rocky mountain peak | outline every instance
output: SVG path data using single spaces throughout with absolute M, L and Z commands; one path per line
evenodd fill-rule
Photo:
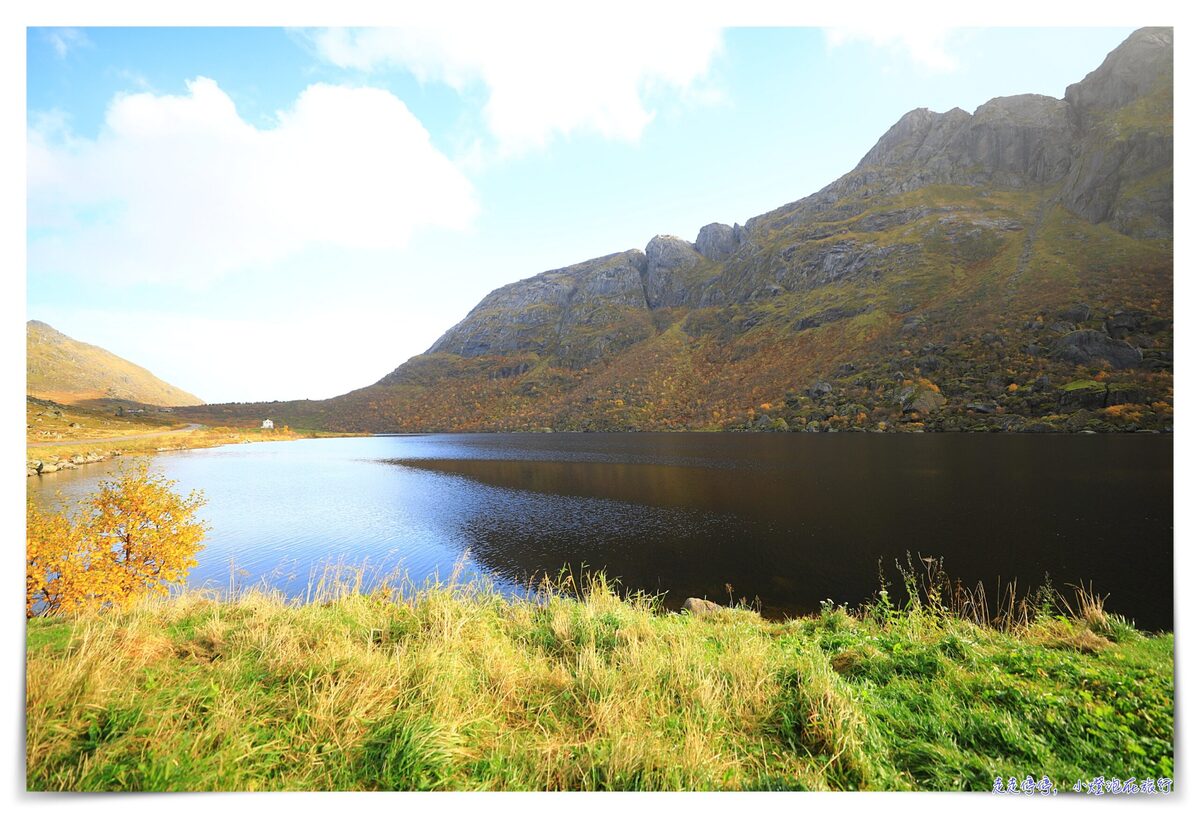
M 719 223 L 711 223 L 701 228 L 694 245 L 697 251 L 706 258 L 712 261 L 723 261 L 729 258 L 743 241 L 746 233 L 745 228 L 738 225 L 731 226 Z
M 644 278 L 647 272 L 647 256 L 639 250 L 633 249 L 542 273 L 492 291 L 460 322 L 445 333 L 427 352 L 443 352 L 468 357 L 526 352 L 547 353 L 561 352 L 564 339 L 588 327 L 619 321 L 623 312 L 648 313 Z M 602 343 L 593 350 L 574 351 L 583 360 L 611 351 L 615 345 L 601 338 Z
M 1148 95 L 1163 78 L 1170 79 L 1173 71 L 1173 28 L 1143 28 L 1136 31 L 1108 55 L 1101 65 L 1079 82 L 1068 86 L 1065 93 L 1065 100 L 1085 125 L 1098 114 L 1120 108 L 1141 96 Z
M 652 309 L 664 306 L 678 306 L 684 297 L 678 273 L 694 267 L 705 259 L 692 243 L 673 235 L 658 235 L 651 239 L 646 248 L 647 270 L 645 291 L 648 305 Z
M 999 183 L 1008 186 L 1045 183 L 1062 177 L 1070 167 L 1072 124 L 1066 102 L 1033 94 L 992 99 L 970 114 L 957 107 L 941 114 L 922 108 L 909 112 L 887 131 L 856 167 L 857 173 L 891 171 L 889 179 L 884 179 L 884 190 L 896 192 L 932 183 L 957 184 Z

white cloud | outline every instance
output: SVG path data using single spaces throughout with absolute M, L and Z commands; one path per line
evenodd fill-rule
M 422 82 L 441 82 L 461 92 L 481 83 L 488 94 L 483 110 L 484 123 L 504 154 L 543 148 L 551 138 L 582 132 L 617 140 L 636 141 L 655 114 L 655 99 L 665 93 L 702 98 L 712 96 L 703 86 L 713 60 L 722 50 L 721 29 L 674 20 L 667 24 L 646 21 L 635 25 L 613 18 L 566 21 L 551 28 L 516 25 L 499 36 L 488 26 L 429 27 L 397 29 L 327 29 L 306 33 L 320 58 L 339 67 L 364 71 L 399 69 L 409 71 Z
M 832 48 L 851 43 L 862 42 L 877 47 L 901 52 L 922 68 L 936 72 L 951 72 L 958 68 L 958 60 L 948 49 L 949 29 L 926 26 L 887 25 L 883 26 L 851 26 L 827 28 L 823 30 L 827 45 Z
M 91 42 L 84 32 L 78 29 L 70 28 L 53 28 L 44 30 L 44 38 L 50 45 L 59 59 L 65 59 L 69 52 L 78 47 L 91 45 Z
M 313 85 L 304 90 L 288 110 L 278 112 L 274 127 L 260 129 L 240 118 L 230 97 L 212 80 L 201 77 L 187 83 L 187 95 L 127 94 L 112 100 L 100 133 L 94 140 L 72 136 L 61 117 L 35 117 L 28 133 L 29 260 L 32 271 L 74 273 L 113 282 L 172 282 L 197 285 L 234 272 L 245 272 L 292 257 L 317 245 L 358 249 L 400 249 L 415 230 L 428 227 L 464 229 L 477 212 L 475 192 L 457 167 L 431 144 L 427 131 L 400 100 L 382 89 Z

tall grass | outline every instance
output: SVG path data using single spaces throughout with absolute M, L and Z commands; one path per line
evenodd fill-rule
M 989 789 L 995 776 L 1048 774 L 1057 780 L 1102 774 L 1169 776 L 1173 767 L 1173 638 L 1117 629 L 1094 594 L 1075 618 L 1055 613 L 1000 630 L 951 611 L 970 611 L 927 579 L 914 581 L 915 596 L 854 611 L 828 605 L 815 617 L 767 623 L 750 609 L 728 609 L 701 618 L 665 611 L 657 597 L 623 593 L 602 575 L 545 581 L 515 600 L 480 582 L 413 583 L 401 576 L 335 566 L 316 578 L 299 601 L 259 588 L 185 593 L 102 616 L 32 620 L 27 633 L 27 779 L 30 789 L 94 790 L 617 789 Z

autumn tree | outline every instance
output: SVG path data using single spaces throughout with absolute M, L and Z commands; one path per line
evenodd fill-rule
M 166 594 L 171 586 L 185 581 L 208 527 L 195 516 L 205 500 L 196 490 L 185 497 L 173 492 L 174 482 L 151 472 L 145 462 L 124 470 L 114 480 L 102 481 L 96 493 L 81 501 L 75 514 L 42 512 L 30 501 L 27 507 L 27 616 L 49 615 L 124 606 L 148 593 Z

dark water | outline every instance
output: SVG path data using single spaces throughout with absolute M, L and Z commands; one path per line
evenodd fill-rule
M 410 578 L 448 577 L 465 551 L 465 576 L 488 574 L 503 588 L 517 589 L 530 576 L 570 566 L 604 570 L 628 586 L 666 594 L 667 605 L 701 594 L 717 600 L 757 597 L 768 614 L 812 612 L 824 598 L 858 604 L 878 589 L 879 561 L 889 568 L 907 553 L 942 556 L 949 574 L 994 588 L 999 580 L 1038 585 L 1047 571 L 1059 587 L 1084 579 L 1109 596 L 1108 607 L 1151 629 L 1172 628 L 1172 438 L 1164 436 L 635 434 L 441 435 L 312 440 L 235 446 L 159 455 L 155 463 L 183 489 L 203 488 L 212 531 L 190 582 L 228 586 L 233 564 L 240 585 L 260 581 L 302 595 L 319 566 L 338 561 L 406 571 Z M 43 502 L 84 495 L 114 467 L 104 464 L 29 480 Z

